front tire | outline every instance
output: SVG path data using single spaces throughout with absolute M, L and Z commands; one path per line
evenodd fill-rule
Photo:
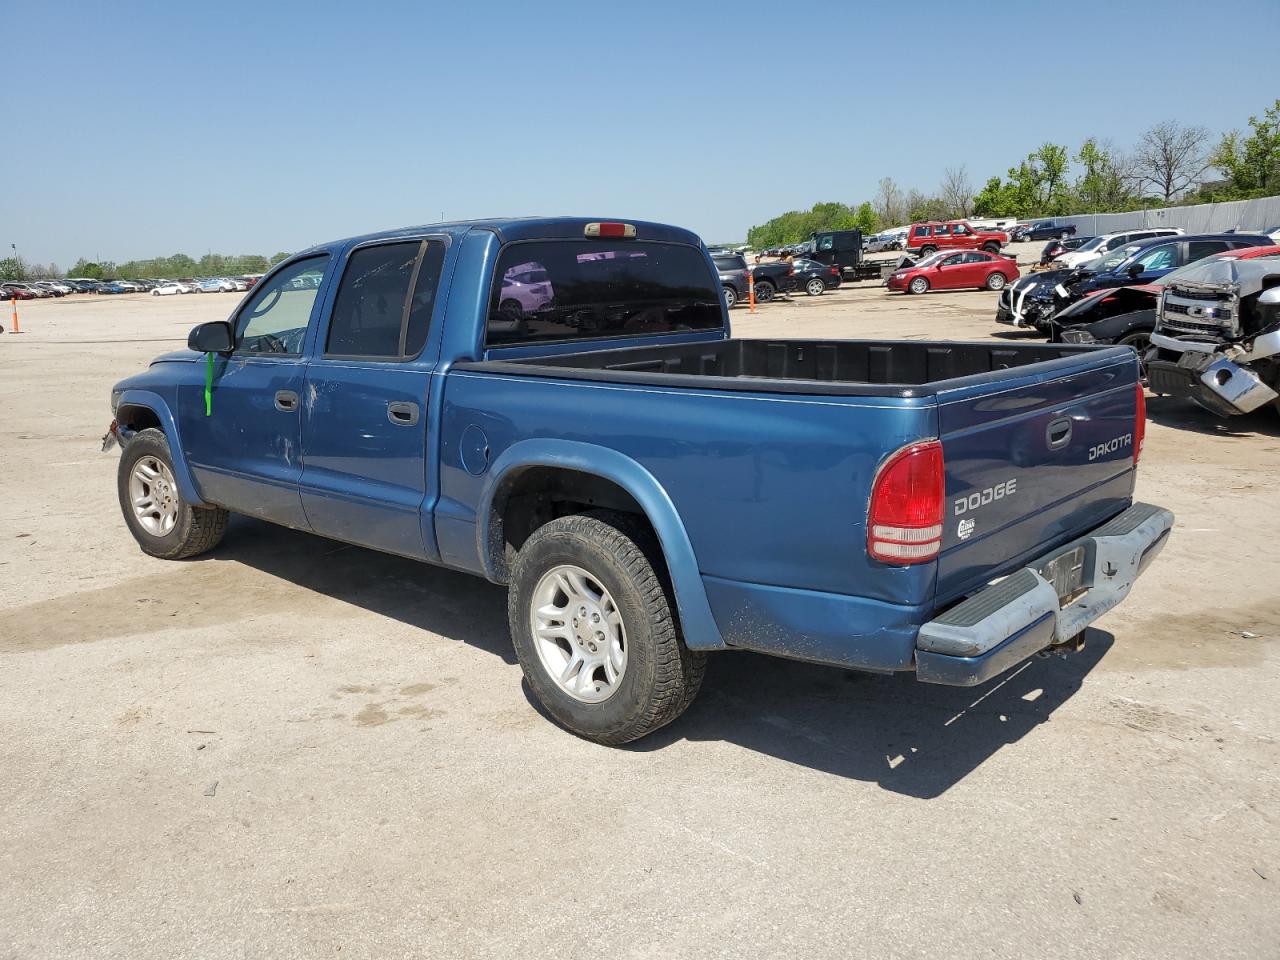
M 806 293 L 810 296 L 816 296 L 821 295 L 825 292 L 826 288 L 825 282 L 819 278 L 812 278 L 806 284 Z
M 121 454 L 117 477 L 118 498 L 126 524 L 143 551 L 151 556 L 174 560 L 195 556 L 213 549 L 224 536 L 229 513 L 220 507 L 204 508 L 189 504 L 182 498 L 174 474 L 173 461 L 166 435 L 160 429 L 148 428 L 137 433 L 127 444 Z
M 927 292 L 930 288 L 928 280 L 923 277 L 915 277 L 910 283 L 908 287 L 909 292 L 915 294 L 922 294 Z
M 556 519 L 535 531 L 521 548 L 512 566 L 508 610 L 511 635 L 524 675 L 535 697 L 558 723 L 579 736 L 606 745 L 620 745 L 640 738 L 675 720 L 694 699 L 704 674 L 706 654 L 689 651 L 680 635 L 668 587 L 660 573 L 660 551 L 649 529 L 628 515 L 599 511 Z
M 735 288 L 727 285 L 723 287 L 725 301 L 727 308 L 731 310 L 736 307 L 738 300 L 738 296 Z
M 773 283 L 765 280 L 755 282 L 755 298 L 757 302 L 764 303 L 770 302 L 774 297 L 776 293 L 776 289 Z

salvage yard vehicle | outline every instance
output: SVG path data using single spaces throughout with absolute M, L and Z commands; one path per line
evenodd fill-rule
M 749 265 L 749 270 L 754 283 L 754 294 L 757 302 L 764 303 L 771 302 L 778 293 L 787 294 L 795 289 L 795 269 L 793 264 L 784 260 Z
M 1236 234 L 1200 234 L 1156 237 L 1131 243 L 1070 270 L 1040 272 L 1018 282 L 997 303 L 996 322 L 1025 327 L 1033 326 L 1047 334 L 1053 318 L 1073 302 L 1098 291 L 1152 283 L 1177 268 L 1217 253 L 1271 244 L 1270 238 L 1260 235 Z
M 1054 342 L 1116 344 L 1133 346 L 1142 358 L 1146 356 L 1151 333 L 1155 330 L 1157 302 L 1164 289 L 1186 275 L 1200 276 L 1200 265 L 1231 260 L 1243 260 L 1280 256 L 1280 245 L 1243 248 L 1220 253 L 1180 268 L 1151 283 L 1102 290 L 1088 295 L 1063 309 L 1052 317 L 1050 324 L 1050 340 Z
M 1047 242 L 1040 255 L 1039 262 L 1040 266 L 1047 266 L 1056 258 L 1064 254 L 1078 249 L 1088 242 L 1094 239 L 1093 237 L 1070 237 L 1066 239 L 1053 239 Z
M 1090 239 L 1074 250 L 1056 256 L 1056 265 L 1060 268 L 1075 268 L 1115 250 L 1136 242 L 1157 237 L 1170 237 L 1184 234 L 1181 228 L 1145 228 L 1104 234 Z
M 726 253 L 713 255 L 713 262 L 718 274 L 727 307 L 731 309 L 740 303 L 748 301 L 749 291 L 749 269 L 745 259 L 741 254 Z
M 881 264 L 865 261 L 861 230 L 845 230 L 814 232 L 804 247 L 803 256 L 807 259 L 839 268 L 842 279 L 855 282 L 867 279 L 881 279 Z
M 831 289 L 838 289 L 842 283 L 842 272 L 838 266 L 824 264 L 807 258 L 798 258 L 793 263 L 793 285 L 795 290 L 804 290 L 808 296 L 818 296 Z
M 1020 274 L 1016 261 L 1011 258 L 989 253 L 982 249 L 956 252 L 940 251 L 929 255 L 909 266 L 897 269 L 887 278 L 886 285 L 889 290 L 900 290 L 906 293 L 922 294 L 932 290 L 983 288 L 995 291 L 1002 290 L 1009 282 L 1018 278 Z
M 938 250 L 957 249 L 982 249 L 994 254 L 1009 242 L 1008 234 L 998 231 L 984 231 L 975 229 L 966 221 L 912 223 L 907 236 L 906 250 L 923 256 Z
M 1046 220 L 1033 223 L 1022 230 L 1022 239 L 1029 241 L 1047 240 L 1053 238 L 1064 240 L 1076 234 L 1077 230 L 1073 224 L 1064 224 L 1054 220 Z
M 1221 417 L 1245 414 L 1269 405 L 1280 413 L 1280 248 L 1270 248 L 1277 252 L 1255 258 L 1213 259 L 1194 265 L 1166 282 L 1157 306 L 1157 322 L 1146 359 L 1153 392 L 1189 399 Z
M 232 511 L 350 543 L 466 571 L 509 586 L 509 630 L 529 688 L 553 719 L 583 737 L 608 745 L 632 741 L 676 719 L 695 698 L 710 650 L 743 649 L 956 686 L 982 683 L 1040 651 L 1076 646 L 1086 626 L 1122 600 L 1168 539 L 1172 513 L 1131 499 L 1146 424 L 1136 357 L 1129 349 L 1040 344 L 732 339 L 715 268 L 696 235 L 672 226 L 563 217 L 436 224 L 318 245 L 279 263 L 225 321 L 197 325 L 185 351 L 170 352 L 113 388 L 110 441 L 122 442 L 116 487 L 125 523 L 144 552 L 167 559 L 194 557 L 218 545 Z M 554 290 L 554 305 L 516 331 L 499 311 L 503 282 L 532 263 L 544 269 Z

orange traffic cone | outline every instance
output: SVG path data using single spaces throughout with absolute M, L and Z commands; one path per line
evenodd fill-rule
M 16 296 L 11 298 L 12 314 L 12 325 L 13 329 L 10 332 L 14 334 L 18 334 L 22 332 L 20 328 Z

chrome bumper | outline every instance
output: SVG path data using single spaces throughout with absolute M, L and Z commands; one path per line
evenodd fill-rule
M 1058 549 L 959 604 L 920 628 L 916 643 L 916 670 L 919 681 L 969 687 L 986 681 L 1045 648 L 1066 643 L 1125 598 L 1135 582 L 1166 543 L 1175 518 L 1171 511 L 1148 504 L 1137 503 L 1085 536 Z M 1079 548 L 1083 553 L 1076 585 L 1063 604 L 1057 588 L 1044 575 Z

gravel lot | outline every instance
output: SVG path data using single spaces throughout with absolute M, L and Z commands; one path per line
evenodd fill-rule
M 628 750 L 607 750 L 566 735 L 540 716 L 525 693 L 505 629 L 505 591 L 476 579 L 239 518 L 218 551 L 198 561 L 171 564 L 142 555 L 118 515 L 114 455 L 99 454 L 111 383 L 180 344 L 194 323 L 227 315 L 237 296 L 122 296 L 20 304 L 24 334 L 0 339 L 0 787 L 0 957 L 731 957 L 1280 957 L 1280 614 L 1276 472 L 1280 418 L 1268 413 L 1229 422 L 1153 397 L 1138 496 L 1172 507 L 1180 520 L 1167 550 L 1122 607 L 1098 623 L 1081 655 L 1037 661 L 976 691 L 954 690 L 735 653 L 716 656 L 700 699 L 682 721 Z M 905 297 L 868 285 L 733 313 L 736 330 L 746 336 L 973 338 L 1019 335 L 993 325 L 994 294 L 962 292 Z

